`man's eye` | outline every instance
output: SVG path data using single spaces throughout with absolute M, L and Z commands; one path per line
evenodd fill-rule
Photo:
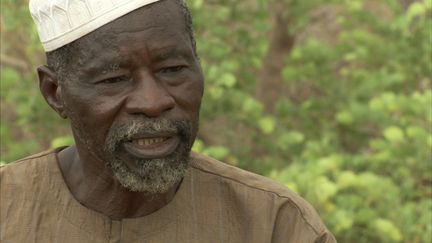
M 97 83 L 106 84 L 112 84 L 126 81 L 130 80 L 130 78 L 126 76 L 118 76 L 120 77 L 115 77 L 102 80 Z
M 179 66 L 174 66 L 163 68 L 158 71 L 161 73 L 174 73 L 179 72 L 186 68 L 186 66 L 182 65 L 177 65 Z

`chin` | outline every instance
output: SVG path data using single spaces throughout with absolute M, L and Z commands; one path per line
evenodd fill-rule
M 179 148 L 171 155 L 163 158 L 149 159 L 143 159 L 135 158 L 131 161 L 126 162 L 125 160 L 118 159 L 114 159 L 106 161 L 106 166 L 109 167 L 112 172 L 114 177 L 122 186 L 131 191 L 136 192 L 143 192 L 151 194 L 156 194 L 165 193 L 180 182 L 182 180 L 186 173 L 190 163 L 190 149 L 184 147 L 184 149 Z M 135 166 L 127 166 L 132 162 Z
M 116 180 L 128 190 L 138 192 L 145 192 L 153 194 L 158 193 L 164 193 L 181 181 L 185 175 L 189 165 L 192 142 L 194 137 L 195 129 L 189 121 L 177 121 L 160 118 L 156 119 L 144 119 L 132 121 L 112 128 L 106 139 L 105 146 L 105 153 L 106 155 L 105 164 L 112 172 Z M 159 145 L 154 148 L 163 148 L 172 146 L 172 148 L 162 150 L 171 151 L 165 156 L 157 158 L 146 158 L 141 156 L 147 150 L 142 148 L 129 148 L 132 146 L 123 146 L 128 143 L 130 145 L 130 141 L 137 137 L 143 136 L 143 134 L 176 134 L 177 138 L 175 143 L 167 143 L 167 146 Z M 152 145 L 143 145 L 147 147 Z

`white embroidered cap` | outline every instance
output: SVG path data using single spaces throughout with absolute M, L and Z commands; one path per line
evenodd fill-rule
M 72 42 L 106 24 L 134 10 L 146 5 L 156 2 L 161 0 L 30 0 L 29 4 L 29 8 L 34 21 L 36 23 L 40 39 L 46 52 L 52 51 Z

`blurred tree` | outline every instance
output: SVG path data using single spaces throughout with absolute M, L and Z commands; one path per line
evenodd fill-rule
M 413 1 L 409 0 L 333 0 L 329 1 L 317 0 L 304 1 L 294 0 L 188 0 L 195 20 L 199 54 L 206 79 L 206 92 L 201 114 L 201 128 L 194 149 L 240 167 L 273 177 L 293 189 L 308 200 L 316 207 L 339 242 L 432 242 L 432 232 L 432 133 L 431 48 L 432 0 Z M 1 162 L 5 163 L 46 148 L 72 143 L 66 123 L 60 120 L 49 108 L 38 93 L 34 68 L 44 62 L 44 56 L 27 9 L 27 0 L 2 0 L 1 18 Z
M 28 4 L 28 0 L 2 0 L 1 5 L 0 26 L 1 50 L 0 55 L 1 65 L 0 69 L 1 73 L 1 130 L 1 163 L 5 163 L 41 150 L 50 146 L 50 141 L 56 137 L 60 136 L 67 131 L 66 124 L 61 122 L 45 103 L 38 90 L 37 79 L 35 67 L 36 67 L 44 62 L 44 55 L 34 26 L 27 8 Z

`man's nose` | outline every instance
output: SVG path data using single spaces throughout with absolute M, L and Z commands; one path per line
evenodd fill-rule
M 148 72 L 142 72 L 135 76 L 135 85 L 134 90 L 131 91 L 128 97 L 125 105 L 126 109 L 129 114 L 137 114 L 144 115 L 148 117 L 158 117 L 164 112 L 174 108 L 175 104 L 175 100 L 167 91 L 163 84 L 159 83 L 157 79 L 153 75 Z

